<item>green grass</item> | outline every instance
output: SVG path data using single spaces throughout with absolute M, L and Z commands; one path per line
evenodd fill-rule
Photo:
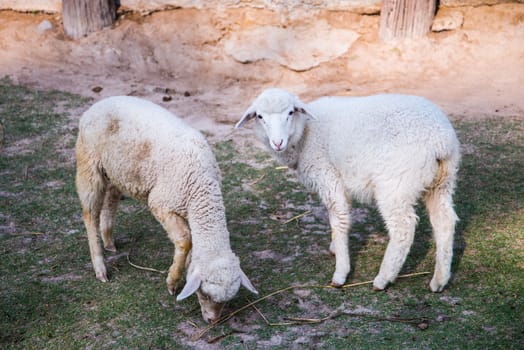
M 118 214 L 115 235 L 118 253 L 105 255 L 111 281 L 105 284 L 95 280 L 74 185 L 74 143 L 76 135 L 76 122 L 70 115 L 71 111 L 86 108 L 90 102 L 80 97 L 57 91 L 38 91 L 14 84 L 7 77 L 0 80 L 0 121 L 6 132 L 0 151 L 0 349 L 148 348 L 152 349 L 206 347 L 234 349 L 255 348 L 408 349 L 518 349 L 524 341 L 522 325 L 524 321 L 524 127 L 523 116 L 506 119 L 489 118 L 476 122 L 455 121 L 464 152 L 455 199 L 457 212 L 460 218 L 455 241 L 454 277 L 444 293 L 434 294 L 428 290 L 429 275 L 400 279 L 385 292 L 375 292 L 367 285 L 340 290 L 308 288 L 283 292 L 257 303 L 258 311 L 249 307 L 226 322 L 213 328 L 196 343 L 190 339 L 204 327 L 195 296 L 178 303 L 166 292 L 165 275 L 133 268 L 127 261 L 127 253 L 133 263 L 161 270 L 168 269 L 174 249 L 163 231 L 144 205 L 131 200 L 123 200 Z M 263 296 L 291 285 L 305 284 L 320 285 L 329 283 L 334 267 L 334 258 L 328 253 L 329 229 L 325 210 L 315 195 L 303 190 L 292 171 L 276 169 L 277 164 L 265 153 L 256 148 L 227 141 L 213 145 L 223 174 L 223 189 L 233 250 L 239 255 L 244 270 Z M 376 209 L 354 203 L 357 218 L 350 235 L 352 270 L 348 283 L 372 280 L 378 271 L 387 240 L 387 235 Z M 433 271 L 434 249 L 427 217 L 421 208 L 416 241 L 402 272 Z M 239 295 L 227 305 L 225 313 L 236 310 L 256 298 L 242 288 Z M 288 318 L 329 319 L 310 325 L 267 325 L 259 312 L 271 323 L 289 323 Z M 286 224 L 286 220 L 309 210 L 313 213 Z

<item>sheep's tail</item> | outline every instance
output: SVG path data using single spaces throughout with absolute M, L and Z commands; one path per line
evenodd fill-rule
M 437 213 L 447 212 L 448 220 L 451 221 L 459 221 L 453 209 L 453 202 L 452 198 L 455 190 L 456 180 L 460 156 L 459 152 L 456 152 L 445 158 L 437 159 L 438 167 L 432 183 L 426 191 L 424 196 L 424 200 L 432 221 L 435 221 L 435 217 L 431 218 L 433 216 Z
M 460 161 L 460 147 L 457 141 L 447 146 L 444 152 L 437 152 L 437 158 L 438 168 L 431 186 L 432 189 L 436 190 L 444 186 L 448 181 L 452 185 L 453 189 L 456 181 L 456 177 Z
M 438 166 L 437 171 L 432 184 L 431 185 L 429 189 L 429 192 L 434 192 L 439 189 L 443 187 L 450 179 L 449 180 L 450 175 L 449 168 L 449 161 L 447 160 L 437 159 Z
M 449 192 L 449 194 L 453 194 L 455 187 L 456 177 L 458 169 L 459 156 L 458 154 L 443 158 L 437 158 L 436 160 L 438 164 L 437 170 L 434 177 L 433 181 L 427 190 L 426 197 L 434 195 L 438 192 Z

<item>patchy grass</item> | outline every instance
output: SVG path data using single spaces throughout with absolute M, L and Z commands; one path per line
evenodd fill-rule
M 0 121 L 5 129 L 5 138 L 0 150 L 0 347 L 5 349 L 120 348 L 277 348 L 323 348 L 388 349 L 392 348 L 517 349 L 523 344 L 524 240 L 524 129 L 523 117 L 511 119 L 489 119 L 477 122 L 455 122 L 464 153 L 455 202 L 460 221 L 455 242 L 454 277 L 444 293 L 432 294 L 427 287 L 431 274 L 401 279 L 385 292 L 372 292 L 370 284 L 337 290 L 316 287 L 298 288 L 280 292 L 243 311 L 194 340 L 204 328 L 195 296 L 178 304 L 167 292 L 162 274 L 135 269 L 127 261 L 127 253 L 135 264 L 166 270 L 172 259 L 173 248 L 160 226 L 142 204 L 124 199 L 118 214 L 115 235 L 118 253 L 105 255 L 112 280 L 104 284 L 94 278 L 74 184 L 74 160 L 72 156 L 76 131 L 76 117 L 69 117 L 69 112 L 87 107 L 87 101 L 77 96 L 55 91 L 37 91 L 13 84 L 6 78 L 0 80 Z M 306 192 L 296 181 L 293 172 L 279 169 L 268 155 L 249 145 L 229 141 L 213 145 L 223 173 L 223 189 L 233 249 L 239 254 L 244 270 L 263 296 L 291 285 L 323 285 L 328 283 L 334 270 L 334 258 L 328 253 L 329 231 L 326 213 L 315 195 Z M 388 236 L 375 208 L 355 203 L 350 239 L 353 269 L 348 283 L 371 280 L 378 271 Z M 434 247 L 428 222 L 424 212 L 420 210 L 421 221 L 417 229 L 417 240 L 402 272 L 432 271 Z M 238 296 L 228 304 L 224 314 L 237 310 L 256 298 L 242 289 Z M 306 212 L 310 213 L 286 224 L 289 219 Z

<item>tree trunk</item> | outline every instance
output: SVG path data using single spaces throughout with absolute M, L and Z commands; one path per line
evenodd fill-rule
M 70 38 L 77 39 L 90 33 L 97 31 L 114 23 L 116 16 L 116 0 L 62 0 L 62 10 L 63 24 L 65 32 Z
M 430 29 L 436 8 L 436 0 L 382 0 L 380 28 L 380 38 L 384 41 L 388 41 L 399 38 L 419 38 L 425 36 Z

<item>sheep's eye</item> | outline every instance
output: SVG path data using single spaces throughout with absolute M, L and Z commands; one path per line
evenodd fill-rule
M 292 111 L 289 111 L 288 115 L 291 116 L 294 114 L 294 110 L 290 110 Z
M 259 114 L 258 114 L 255 116 L 259 119 L 263 119 L 263 117 Z

